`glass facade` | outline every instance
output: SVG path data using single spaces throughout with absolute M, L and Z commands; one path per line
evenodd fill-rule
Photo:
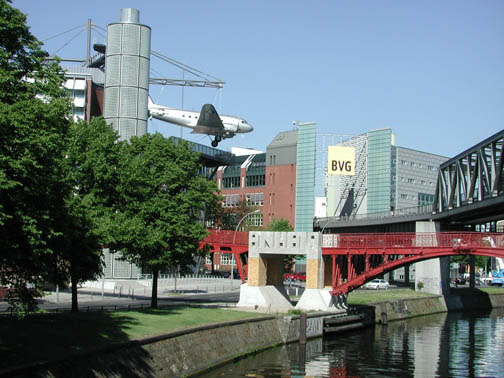
M 384 129 L 380 130 L 375 130 L 368 133 L 368 199 L 368 213 L 382 212 L 391 210 L 391 180 L 392 134 L 391 129 Z
M 315 168 L 316 146 L 316 123 L 307 123 L 298 125 L 297 166 L 296 167 L 296 199 L 295 222 L 295 232 L 313 232 L 313 219 L 315 207 L 314 191 L 315 189 Z

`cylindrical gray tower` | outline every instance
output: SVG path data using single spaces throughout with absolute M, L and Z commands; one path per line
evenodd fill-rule
M 118 130 L 121 140 L 128 140 L 133 136 L 140 136 L 147 133 L 149 76 L 150 66 L 150 50 L 151 30 L 148 26 L 139 24 L 139 11 L 131 8 L 123 8 L 121 12 L 120 22 L 109 24 L 107 28 L 107 42 L 105 66 L 106 70 L 104 102 L 104 117 L 107 122 L 112 124 L 115 130 Z

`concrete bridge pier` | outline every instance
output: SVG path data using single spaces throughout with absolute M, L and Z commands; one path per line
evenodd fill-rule
M 307 259 L 306 288 L 295 308 L 305 310 L 317 310 L 321 311 L 336 310 L 331 302 L 330 287 L 324 288 L 326 277 L 330 277 L 324 268 L 325 264 L 322 258 L 321 240 L 318 233 L 308 232 L 251 232 L 249 236 L 248 283 L 241 286 L 240 299 L 236 307 L 245 307 L 268 312 L 286 312 L 294 308 L 288 297 L 283 284 L 283 273 L 284 269 L 283 260 L 285 255 L 305 255 Z
M 450 257 L 443 257 L 420 262 L 415 264 L 415 291 L 419 291 L 439 295 L 444 295 L 449 294 L 450 284 Z M 440 232 L 440 226 L 438 222 L 428 221 L 418 221 L 416 224 L 416 232 L 419 233 L 425 232 L 436 233 Z M 418 246 L 422 242 L 421 239 L 417 243 Z

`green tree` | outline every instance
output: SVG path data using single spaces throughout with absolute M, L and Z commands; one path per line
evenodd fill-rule
M 475 256 L 475 266 L 478 268 L 484 269 L 487 265 L 489 258 L 490 257 L 482 256 Z M 461 264 L 464 264 L 468 265 L 470 262 L 470 256 L 468 255 L 459 255 L 457 256 L 451 256 L 451 261 Z
M 281 218 L 279 219 L 273 219 L 268 225 L 267 230 L 270 231 L 277 231 L 275 232 L 281 231 L 290 232 L 288 231 L 293 231 L 293 228 L 285 218 Z
M 267 229 L 268 231 L 281 232 L 288 232 L 293 231 L 293 228 L 285 218 L 278 219 L 274 219 L 268 224 Z M 296 260 L 296 255 L 285 255 L 283 259 L 284 265 L 284 270 L 291 272 Z
M 66 198 L 66 212 L 64 222 L 65 227 L 58 250 L 57 275 L 57 281 L 69 280 L 72 288 L 72 311 L 78 311 L 77 292 L 78 284 L 88 280 L 95 279 L 101 274 L 103 266 L 101 246 L 106 244 L 110 230 L 110 216 L 113 212 L 118 199 L 117 187 L 119 182 L 117 169 L 118 165 L 119 151 L 122 145 L 118 142 L 118 134 L 101 118 L 93 118 L 89 124 L 83 121 L 73 124 L 70 130 L 69 139 L 64 160 L 66 171 L 66 184 L 70 186 L 69 194 Z
M 139 138 L 133 137 L 128 144 L 123 145 L 121 149 L 119 168 L 119 183 L 120 203 L 113 223 L 117 226 L 113 242 L 109 243 L 115 250 L 120 251 L 126 259 L 152 271 L 153 277 L 151 307 L 157 308 L 157 282 L 160 270 L 166 267 L 179 268 L 183 272 L 193 263 L 196 255 L 205 253 L 200 248 L 200 242 L 208 233 L 201 219 L 201 213 L 210 208 L 215 210 L 219 199 L 215 182 L 207 180 L 197 173 L 200 167 L 199 155 L 193 152 L 188 143 L 169 140 L 158 134 L 146 135 Z
M 46 54 L 41 48 L 41 44 L 30 32 L 26 24 L 26 17 L 18 10 L 12 7 L 9 0 L 0 0 L 0 243 L 2 250 L 0 257 L 0 283 L 17 287 L 20 291 L 25 290 L 27 283 L 39 283 L 47 276 L 53 261 L 52 242 L 61 234 L 56 219 L 61 219 L 61 212 L 65 211 L 64 201 L 65 189 L 62 159 L 70 123 L 69 116 L 70 104 L 62 88 L 63 75 L 56 62 L 50 63 L 45 61 Z

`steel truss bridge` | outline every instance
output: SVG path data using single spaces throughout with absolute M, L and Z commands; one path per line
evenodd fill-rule
M 434 213 L 439 213 L 479 202 L 489 201 L 504 194 L 504 182 L 503 178 L 504 160 L 504 129 L 444 163 L 439 167 L 437 184 L 433 208 Z
M 330 263 L 331 271 L 331 295 L 340 298 L 369 281 L 383 274 L 409 264 L 440 257 L 462 255 L 478 255 L 504 258 L 504 233 L 458 232 L 441 232 L 437 233 L 394 233 L 372 234 L 324 234 L 322 242 L 322 255 L 326 265 Z M 201 243 L 210 245 L 211 252 L 229 253 L 234 255 L 242 282 L 245 282 L 247 269 L 246 258 L 248 251 L 248 232 L 239 232 L 215 230 L 211 230 L 210 235 Z

